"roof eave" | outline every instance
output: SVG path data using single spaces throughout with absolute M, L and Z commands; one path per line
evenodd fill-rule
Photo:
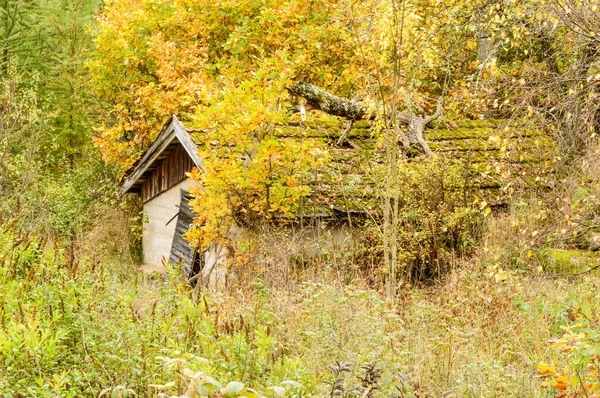
M 198 149 L 185 127 L 174 114 L 163 126 L 157 137 L 153 143 L 125 174 L 121 183 L 121 195 L 131 191 L 138 181 L 166 148 L 176 139 L 181 143 L 187 153 L 198 168 L 203 171 L 201 166 L 202 160 L 198 155 Z

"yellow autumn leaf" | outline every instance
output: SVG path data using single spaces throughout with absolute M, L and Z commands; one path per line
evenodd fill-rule
M 570 386 L 569 381 L 566 377 L 562 376 L 557 376 L 555 379 L 553 385 L 552 383 L 553 388 L 560 390 L 565 390 Z
M 537 365 L 537 368 L 540 373 L 547 373 L 554 374 L 556 373 L 555 369 L 550 366 L 546 364 L 541 364 Z

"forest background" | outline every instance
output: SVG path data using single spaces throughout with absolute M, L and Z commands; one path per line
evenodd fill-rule
M 373 396 L 424 397 L 457 396 L 528 396 L 595 397 L 600 389 L 599 265 L 600 227 L 600 16 L 596 0 L 414 1 L 224 1 L 216 2 L 3 0 L 0 11 L 0 393 L 5 397 L 152 396 Z M 190 233 L 190 240 L 200 248 L 220 233 L 232 209 L 222 205 L 237 192 L 236 207 L 267 220 L 278 214 L 292 214 L 298 200 L 309 193 L 300 176 L 315 167 L 315 142 L 287 146 L 268 127 L 290 119 L 289 109 L 305 102 L 288 90 L 301 80 L 361 105 L 376 127 L 385 161 L 379 173 L 381 217 L 372 225 L 373 239 L 368 251 L 350 260 L 333 256 L 301 272 L 282 262 L 261 262 L 253 256 L 237 265 L 244 278 L 224 291 L 196 293 L 173 267 L 167 279 L 140 271 L 141 206 L 134 198 L 119 195 L 119 179 L 171 114 L 183 115 L 208 129 L 207 139 L 237 152 L 201 150 L 212 173 L 194 176 L 206 189 L 194 207 L 204 228 Z M 507 201 L 501 208 L 451 188 L 466 178 L 463 168 L 442 156 L 427 157 L 424 147 L 413 144 L 408 152 L 397 136 L 411 133 L 397 115 L 433 115 L 443 105 L 442 124 L 476 129 L 483 118 L 503 121 L 486 143 L 499 154 L 492 171 L 499 176 Z M 528 165 L 510 139 L 515 131 L 536 131 L 544 161 Z M 408 166 L 416 157 L 424 166 L 417 171 Z M 322 111 L 310 111 L 306 118 L 322 118 Z M 286 186 L 284 195 L 270 188 Z

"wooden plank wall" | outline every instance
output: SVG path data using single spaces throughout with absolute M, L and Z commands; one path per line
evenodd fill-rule
M 182 181 L 186 178 L 186 173 L 190 172 L 194 167 L 194 163 L 181 144 L 177 144 L 174 150 L 163 159 L 158 161 L 159 163 L 150 176 L 144 182 L 141 189 L 141 195 L 144 203 L 148 201 Z
M 193 214 L 189 206 L 189 199 L 188 194 L 185 190 L 181 190 L 181 199 L 179 207 L 179 211 L 169 259 L 172 264 L 177 264 L 182 262 L 185 275 L 189 278 L 192 277 L 192 263 L 194 259 L 194 249 L 191 248 L 183 236 L 189 229 L 193 221 Z

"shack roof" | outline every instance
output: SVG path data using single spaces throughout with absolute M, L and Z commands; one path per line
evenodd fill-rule
M 455 166 L 464 171 L 464 177 L 446 180 L 446 189 L 457 191 L 470 191 L 475 193 L 475 197 L 492 205 L 505 205 L 510 197 L 503 188 L 507 182 L 507 173 L 511 177 L 524 175 L 539 170 L 548 157 L 548 149 L 552 141 L 539 130 L 511 126 L 507 120 L 486 119 L 480 120 L 440 121 L 424 134 L 431 148 L 447 169 Z M 337 141 L 345 128 L 346 121 L 335 117 L 322 120 L 313 120 L 276 127 L 275 134 L 283 139 L 315 139 L 328 149 L 331 159 L 327 168 L 315 172 L 314 179 L 310 183 L 312 192 L 303 205 L 306 215 L 344 213 L 375 213 L 379 211 L 384 188 L 385 152 L 383 133 L 375 128 L 374 123 L 367 121 L 355 122 L 345 141 L 338 146 Z M 425 170 L 427 160 L 423 154 L 413 153 L 403 164 L 405 171 L 421 173 Z M 513 188 L 517 188 L 517 184 L 513 182 Z
M 385 154 L 382 148 L 381 136 L 369 121 L 356 121 L 347 135 L 347 139 L 340 145 L 336 143 L 345 128 L 345 120 L 326 116 L 302 122 L 297 121 L 275 127 L 273 134 L 283 140 L 295 140 L 314 139 L 329 151 L 331 160 L 327 168 L 315 172 L 312 181 L 308 181 L 312 191 L 301 207 L 300 215 L 332 215 L 342 213 L 367 213 L 375 210 L 378 205 L 379 190 L 373 170 L 384 163 Z M 466 120 L 437 123 L 425 133 L 431 149 L 440 157 L 453 164 L 459 164 L 466 167 L 470 174 L 469 186 L 479 191 L 483 199 L 492 204 L 506 203 L 506 194 L 500 189 L 502 185 L 498 164 L 507 161 L 506 146 L 510 147 L 514 155 L 508 160 L 517 171 L 542 162 L 547 155 L 543 149 L 548 147 L 548 138 L 534 129 L 508 129 L 506 121 L 489 119 L 485 120 Z M 122 192 L 139 192 L 142 184 L 162 160 L 181 144 L 196 166 L 201 169 L 202 160 L 198 156 L 198 147 L 204 145 L 202 129 L 187 127 L 174 115 L 165 124 L 150 147 L 125 174 L 122 181 Z M 408 167 L 418 168 L 424 158 L 417 156 L 407 161 Z
M 181 121 L 174 114 L 165 123 L 154 141 L 151 145 L 131 167 L 126 172 L 121 182 L 121 192 L 124 193 L 130 192 L 135 193 L 139 193 L 142 185 L 160 163 L 174 151 L 178 145 L 182 145 L 186 152 L 190 157 L 196 167 L 201 168 L 202 161 L 198 156 L 198 148 L 196 144 Z

